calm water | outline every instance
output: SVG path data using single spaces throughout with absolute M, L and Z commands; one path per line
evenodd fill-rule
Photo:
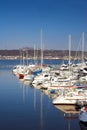
M 46 95 L 41 92 L 41 90 L 33 88 L 29 84 L 25 84 L 12 74 L 12 69 L 10 68 L 1 68 L 0 71 L 0 129 L 3 130 L 80 130 L 78 117 L 73 119 L 65 118 L 64 117 L 64 113 L 52 105 L 52 99 L 50 98 Z M 0 63 L 6 65 L 4 64 L 9 64 L 9 65 L 18 63 L 18 61 L 1 61 Z

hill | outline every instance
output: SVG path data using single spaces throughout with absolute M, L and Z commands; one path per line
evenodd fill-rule
M 34 49 L 32 48 L 22 48 L 24 49 L 10 50 L 0 50 L 0 58 L 3 59 L 9 59 L 7 58 L 12 59 L 19 59 L 21 57 L 33 58 L 34 57 L 34 53 L 37 57 L 38 58 L 42 57 L 41 56 L 41 50 L 39 49 L 34 51 Z M 44 50 L 43 53 L 44 58 L 47 59 L 61 59 L 66 58 L 67 59 L 69 55 L 69 51 L 67 50 Z M 77 51 L 71 51 L 71 58 L 77 58 L 81 59 L 82 52 L 81 51 L 75 52 Z M 87 54 L 87 52 L 84 52 L 84 57 L 86 60 Z

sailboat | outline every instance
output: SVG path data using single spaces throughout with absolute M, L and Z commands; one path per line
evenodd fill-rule
M 77 81 L 77 75 L 73 74 L 73 72 L 71 70 L 71 35 L 69 35 L 69 59 L 68 63 L 67 67 L 68 65 L 68 70 L 67 71 L 63 70 L 62 72 L 60 69 L 60 74 L 57 76 L 52 76 L 51 81 L 50 80 L 51 85 L 47 87 L 49 88 L 47 89 L 57 89 L 72 88 L 77 88 L 77 86 L 75 85 Z

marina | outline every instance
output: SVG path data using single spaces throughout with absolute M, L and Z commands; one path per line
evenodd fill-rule
M 19 77 L 13 74 L 12 71 L 13 68 L 6 68 L 5 67 L 0 69 L 0 78 L 1 82 L 0 89 L 0 101 L 1 105 L 0 112 L 1 117 L 0 120 L 0 126 L 3 130 L 7 129 L 20 130 L 18 129 L 25 130 L 23 129 L 44 130 L 53 129 L 58 130 L 59 128 L 62 130 L 71 130 L 75 129 L 80 130 L 79 119 L 79 111 L 74 108 L 76 107 L 70 106 L 63 106 L 53 105 L 52 101 L 56 98 L 59 94 L 57 90 L 43 89 L 39 87 L 38 88 L 33 86 L 29 80 L 27 80 L 19 79 Z M 0 64 L 4 65 L 14 65 L 19 64 L 19 61 L 1 61 Z M 57 62 L 61 63 L 61 61 L 55 62 L 59 63 Z M 49 59 L 47 62 L 48 62 L 49 65 Z M 62 109 L 65 108 L 65 110 Z M 39 86 L 41 85 L 40 83 Z
M 87 130 L 87 44 L 87 0 L 66 0 L 68 1 L 60 0 L 22 0 L 0 0 L 0 50 L 0 130 Z

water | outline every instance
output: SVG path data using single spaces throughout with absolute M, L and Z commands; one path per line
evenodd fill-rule
M 63 112 L 52 105 L 52 99 L 46 95 L 41 92 L 41 90 L 33 88 L 33 87 L 28 84 L 24 84 L 22 80 L 21 82 L 17 77 L 12 74 L 12 68 L 1 68 L 0 71 L 0 129 L 3 130 L 80 130 L 79 122 L 78 118 L 72 118 L 72 119 L 64 117 L 64 113 Z M 7 65 L 16 64 L 19 62 L 17 61 L 10 61 L 10 59 L 8 63 L 8 61 L 2 61 L 0 62 L 3 66 L 2 62 L 3 63 Z

